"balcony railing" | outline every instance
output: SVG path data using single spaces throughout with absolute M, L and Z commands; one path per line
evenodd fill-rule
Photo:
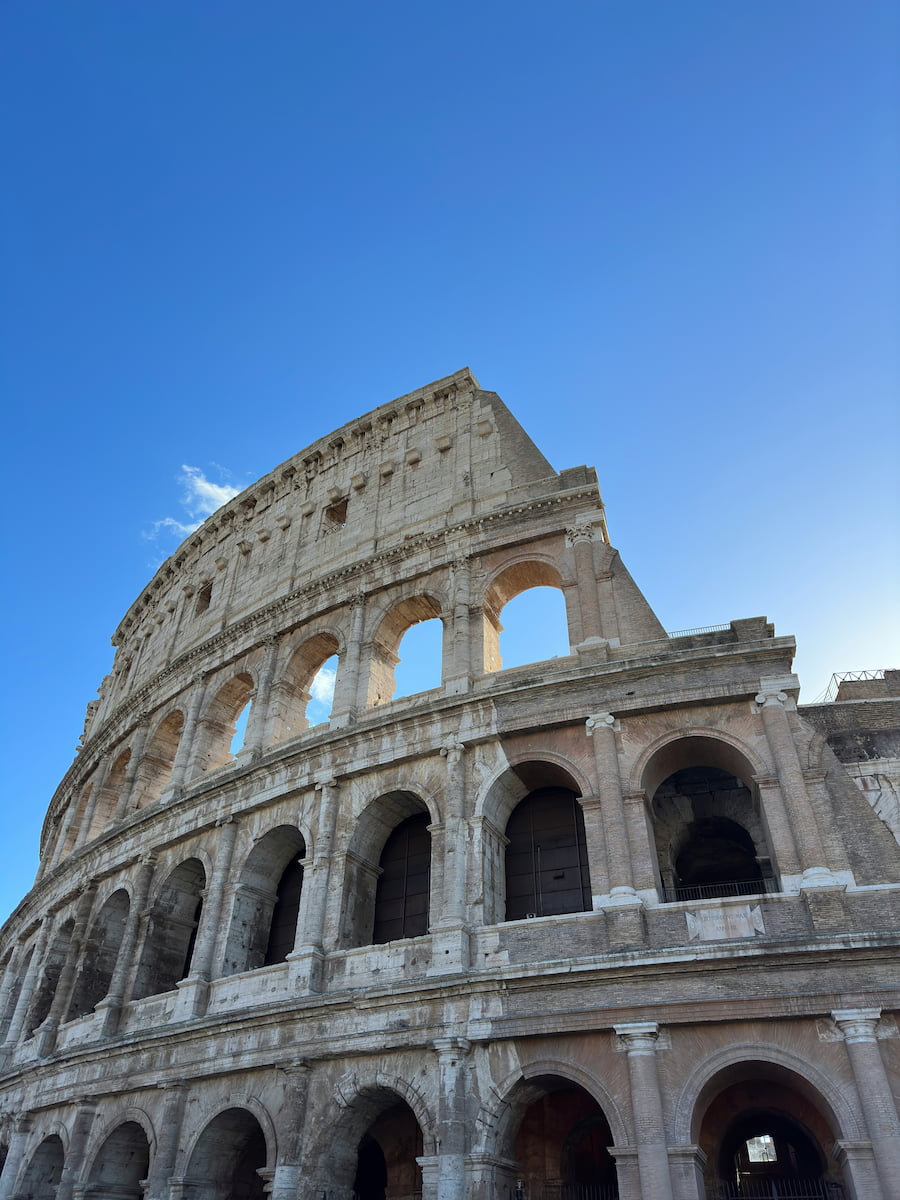
M 745 1179 L 739 1184 L 722 1183 L 716 1194 L 716 1200 L 844 1200 L 844 1190 L 841 1184 L 824 1181 L 770 1177 L 763 1179 Z
M 662 890 L 664 902 L 669 903 L 678 901 L 701 900 L 752 895 L 764 893 L 776 893 L 779 889 L 778 881 L 773 876 L 761 879 L 737 881 L 723 881 L 702 885 L 680 886 L 669 888 L 664 886 Z

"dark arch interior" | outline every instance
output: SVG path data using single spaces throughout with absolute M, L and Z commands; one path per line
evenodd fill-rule
M 422 1134 L 414 1113 L 407 1103 L 400 1101 L 384 1110 L 371 1124 L 359 1143 L 353 1192 L 357 1200 L 402 1200 L 421 1195 L 422 1183 L 421 1169 L 417 1161 L 423 1152 Z
M 764 847 L 755 843 L 751 828 L 759 839 L 762 835 L 750 790 L 740 778 L 719 767 L 700 765 L 681 769 L 668 776 L 657 788 L 653 797 L 653 810 L 658 853 L 666 900 L 685 900 L 753 894 L 766 890 L 771 876 L 771 866 Z
M 744 1114 L 733 1122 L 723 1140 L 720 1153 L 719 1172 L 724 1180 L 733 1180 L 744 1189 L 743 1194 L 752 1194 L 752 1183 L 781 1179 L 800 1180 L 819 1180 L 822 1175 L 822 1156 L 811 1135 L 795 1119 L 774 1110 L 761 1110 Z
M 730 1068 L 720 1077 L 726 1086 L 714 1094 L 702 1118 L 698 1140 L 708 1159 L 705 1171 L 707 1192 L 723 1200 L 748 1200 L 760 1197 L 798 1197 L 802 1200 L 837 1200 L 844 1195 L 841 1169 L 831 1152 L 837 1135 L 825 1110 L 804 1082 L 782 1068 L 769 1064 L 750 1063 Z
M 615 1163 L 609 1151 L 612 1141 L 610 1127 L 601 1108 L 586 1090 L 568 1081 L 550 1076 L 530 1081 L 530 1087 L 544 1092 L 525 1107 L 516 1136 L 514 1153 L 527 1197 L 553 1197 L 559 1200 L 615 1200 L 618 1194 Z
M 264 965 L 284 962 L 293 949 L 299 912 L 304 870 L 299 860 L 293 858 L 284 869 L 278 884 L 264 961 Z
M 417 813 L 402 822 L 387 839 L 379 861 L 381 870 L 376 889 L 373 943 L 379 944 L 398 939 L 422 936 L 428 931 L 431 839 L 428 830 L 430 819 L 428 813 Z
M 542 787 L 526 796 L 512 812 L 506 827 L 506 920 L 591 910 L 592 906 L 583 817 L 575 792 L 563 787 Z
M 23 1177 L 18 1194 L 30 1196 L 32 1200 L 54 1200 L 64 1165 L 64 1149 L 61 1139 L 55 1134 L 41 1142 L 34 1154 Z
M 149 1167 L 150 1149 L 146 1133 L 137 1122 L 131 1121 L 123 1124 L 107 1137 L 95 1159 L 90 1175 L 90 1183 L 104 1186 L 103 1191 L 114 1195 L 119 1200 L 139 1200 L 143 1195 L 141 1181 L 146 1179 Z
M 187 1175 L 199 1186 L 198 1197 L 207 1198 L 226 1196 L 231 1200 L 264 1200 L 265 1184 L 258 1172 L 267 1166 L 267 1148 L 264 1133 L 258 1121 L 251 1112 L 240 1108 L 231 1108 L 216 1116 L 203 1131 L 191 1156 Z

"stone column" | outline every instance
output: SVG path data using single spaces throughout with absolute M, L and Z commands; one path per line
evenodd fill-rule
M 147 1182 L 143 1195 L 145 1200 L 169 1200 L 169 1182 L 174 1171 L 188 1089 L 184 1080 L 177 1079 L 159 1083 L 158 1087 L 164 1090 L 164 1098 L 162 1116 L 160 1121 L 156 1151 L 151 1161 Z
M 157 861 L 155 855 L 149 854 L 142 858 L 135 882 L 127 917 L 110 982 L 109 992 L 95 1007 L 95 1011 L 101 1015 L 100 1037 L 111 1037 L 117 1032 L 121 1011 L 130 998 L 137 964 L 135 955 L 140 927 L 150 916 L 146 908 L 153 872 Z
M 133 809 L 138 797 L 138 784 L 144 749 L 149 731 L 149 714 L 142 713 L 131 743 L 131 752 L 125 778 L 118 801 L 114 819 L 118 821 L 122 819 Z
M 581 645 L 603 641 L 601 616 L 597 583 L 593 558 L 593 545 L 595 538 L 595 531 L 590 521 L 583 521 L 566 530 L 566 539 L 569 546 L 573 548 L 578 599 L 581 616 Z
M 339 788 L 337 780 L 331 776 L 324 776 L 315 783 L 316 791 L 320 793 L 321 799 L 312 859 L 309 870 L 305 870 L 303 891 L 294 949 L 288 958 L 293 989 L 301 991 L 320 991 L 322 986 L 322 972 L 324 964 L 324 943 L 329 884 L 336 826 Z
M 762 679 L 760 692 L 756 697 L 770 750 L 775 764 L 790 824 L 794 832 L 802 869 L 802 884 L 817 887 L 838 885 L 838 881 L 826 864 L 826 858 L 819 831 L 814 809 L 810 802 L 786 710 L 788 695 L 777 688 L 776 683 Z
M 15 943 L 11 952 L 0 983 L 0 1045 L 5 1037 L 5 1027 L 8 1022 L 7 1010 L 9 1005 L 9 998 L 14 984 L 19 977 L 19 969 L 22 952 L 22 943 Z M 8 1014 L 10 1019 L 12 1014 Z
M 467 1058 L 471 1045 L 466 1039 L 458 1037 L 446 1037 L 435 1040 L 433 1045 L 438 1055 L 439 1078 L 437 1124 L 436 1200 L 465 1200 L 465 1160 L 468 1122 L 466 1109 L 467 1087 Z
M 339 665 L 332 708 L 331 721 L 343 725 L 347 724 L 365 703 L 364 684 L 362 666 L 362 640 L 364 631 L 365 593 L 358 593 L 350 598 L 350 629 L 347 637 L 346 648 Z
M 59 976 L 48 1016 L 42 1025 L 38 1038 L 38 1056 L 45 1057 L 52 1053 L 55 1047 L 59 1025 L 66 1020 L 75 980 L 77 966 L 85 943 L 87 926 L 97 889 L 97 881 L 91 881 L 82 893 L 76 909 L 75 920 L 64 963 Z
M 616 902 L 634 903 L 639 901 L 632 883 L 631 858 L 615 736 L 615 717 L 607 711 L 591 715 L 586 722 L 587 734 L 593 741 L 596 772 L 603 811 L 603 825 L 606 836 L 607 872 L 611 886 L 609 896 L 602 897 L 601 908 Z
M 14 1187 L 21 1169 L 25 1150 L 33 1125 L 33 1119 L 29 1113 L 21 1113 L 16 1116 L 13 1123 L 13 1129 L 7 1156 L 0 1179 L 0 1200 L 8 1200 L 15 1194 Z
M 453 560 L 450 569 L 450 587 L 452 599 L 452 649 L 447 666 L 444 671 L 444 683 L 447 690 L 453 694 L 464 694 L 471 686 L 473 675 L 482 672 L 473 670 L 470 621 L 470 593 L 469 562 L 465 557 Z
M 606 843 L 604 834 L 603 815 L 603 804 L 600 796 L 586 796 L 579 798 L 584 820 L 586 846 L 590 875 L 593 906 L 595 910 L 602 909 L 604 899 L 609 896 L 610 888 Z
M 301 1179 L 302 1143 L 308 1096 L 310 1065 L 309 1060 L 299 1059 L 279 1067 L 279 1072 L 284 1078 L 283 1126 L 278 1141 L 279 1151 L 272 1181 L 271 1200 L 297 1200 Z
M 631 948 L 644 941 L 643 903 L 634 886 L 633 869 L 634 859 L 618 765 L 618 755 L 615 737 L 615 717 L 607 711 L 588 717 L 586 724 L 588 736 L 592 738 L 601 808 L 600 816 L 606 843 L 608 894 L 593 897 L 593 908 L 606 911 L 611 950 Z
M 72 1200 L 73 1192 L 82 1170 L 88 1139 L 97 1110 L 96 1105 L 88 1101 L 82 1100 L 75 1115 L 68 1150 L 65 1157 L 65 1163 L 56 1193 L 56 1200 Z
M 223 895 L 230 874 L 231 862 L 239 824 L 232 815 L 217 820 L 216 826 L 220 831 L 215 861 L 201 911 L 195 944 L 187 977 L 176 984 L 180 992 L 177 1008 L 181 1016 L 189 1017 L 203 1015 L 208 1002 L 209 985 L 218 965 L 214 960 L 214 952 L 223 920 Z
M 799 880 L 802 872 L 799 856 L 778 779 L 774 776 L 757 775 L 753 777 L 759 791 L 762 816 L 766 827 L 770 848 L 777 864 L 780 880 Z M 782 881 L 781 886 L 784 891 L 786 886 Z
M 0 1069 L 5 1068 L 19 1041 L 37 983 L 38 978 L 43 966 L 52 923 L 52 915 L 48 915 L 42 922 L 28 968 L 25 974 L 3 1047 L 0 1050 Z
M 624 1042 L 628 1060 L 633 1119 L 638 1153 L 638 1163 L 643 1195 L 654 1200 L 673 1200 L 656 1055 L 659 1026 L 652 1022 L 638 1022 L 615 1026 L 615 1032 Z
M 900 1124 L 889 1081 L 876 1037 L 876 1029 L 881 1013 L 879 1008 L 836 1009 L 831 1015 L 843 1034 L 875 1159 L 885 1197 L 893 1196 L 900 1185 Z
M 466 927 L 467 830 L 465 820 L 465 792 L 464 745 L 454 739 L 442 747 L 440 753 L 446 759 L 445 814 L 443 835 L 443 893 L 441 899 L 442 913 L 432 927 L 432 972 L 437 973 L 459 971 L 468 966 L 469 958 L 468 934 Z
M 258 758 L 264 750 L 266 734 L 268 727 L 268 716 L 272 682 L 278 653 L 278 639 L 274 634 L 264 638 L 265 656 L 258 677 L 248 720 L 248 725 L 241 754 L 249 754 L 252 760 Z
M 178 795 L 183 787 L 188 768 L 194 757 L 194 746 L 200 714 L 205 696 L 209 675 L 204 673 L 194 678 L 193 688 L 188 705 L 184 723 L 175 756 L 166 795 L 173 796 Z

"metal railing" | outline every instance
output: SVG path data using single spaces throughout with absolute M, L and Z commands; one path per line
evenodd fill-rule
M 730 622 L 725 624 L 713 625 L 669 632 L 665 635 L 671 639 L 687 636 L 705 634 L 725 631 L 731 628 Z
M 831 703 L 835 701 L 840 685 L 844 682 L 857 682 L 883 679 L 885 674 L 883 669 L 844 672 L 832 674 L 829 684 L 825 691 L 812 702 L 814 704 Z
M 844 1190 L 841 1184 L 826 1181 L 771 1177 L 756 1179 L 745 1179 L 739 1184 L 722 1183 L 716 1195 L 716 1200 L 844 1200 Z
M 679 901 L 700 900 L 753 895 L 765 893 L 771 894 L 779 891 L 778 881 L 771 876 L 762 879 L 739 881 L 723 881 L 702 885 L 680 886 L 672 888 L 662 886 L 663 902 L 670 903 Z

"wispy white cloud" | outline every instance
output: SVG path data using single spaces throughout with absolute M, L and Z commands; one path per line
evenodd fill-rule
M 152 527 L 143 534 L 146 539 L 155 540 L 165 534 L 173 534 L 180 539 L 185 538 L 202 524 L 203 520 L 239 493 L 240 489 L 228 483 L 217 483 L 209 479 L 201 468 L 184 464 L 178 477 L 183 489 L 180 503 L 188 520 L 182 520 L 168 516 L 153 522 Z
M 330 706 L 333 700 L 336 677 L 336 670 L 323 666 L 314 677 L 310 689 L 311 699 L 321 704 Z
M 200 468 L 182 464 L 181 481 L 185 489 L 182 503 L 190 515 L 205 518 L 239 493 L 240 489 L 228 484 L 217 484 L 208 479 Z

